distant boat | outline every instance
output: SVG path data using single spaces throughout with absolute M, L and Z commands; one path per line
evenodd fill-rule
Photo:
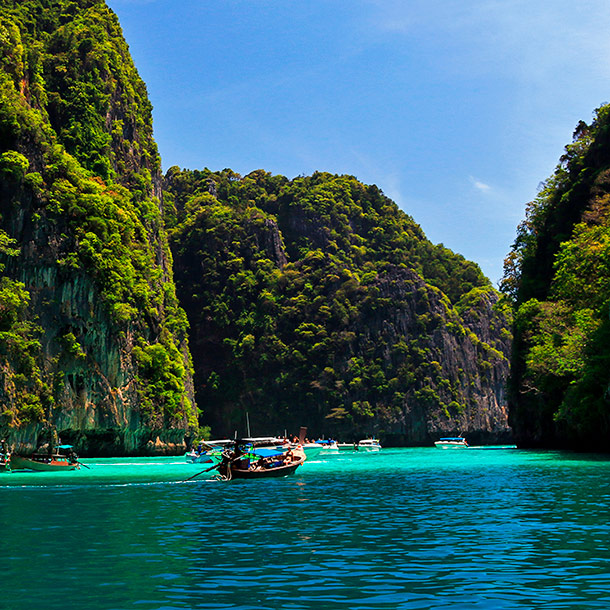
M 378 451 L 382 448 L 378 440 L 374 438 L 370 438 L 368 439 L 364 439 L 358 442 L 356 449 L 359 451 Z
M 51 454 L 47 453 L 34 454 L 29 456 L 21 456 L 14 453 L 10 455 L 10 470 L 16 470 L 26 469 L 37 471 L 67 471 L 80 469 L 77 455 L 72 451 L 72 447 L 68 445 L 61 445 L 55 448 L 56 452 Z M 56 451 L 60 449 L 68 449 L 68 454 L 61 454 Z
M 305 452 L 307 459 L 312 459 L 321 455 L 326 455 L 338 452 L 337 442 L 333 440 L 316 440 L 318 441 L 303 442 L 301 446 Z M 299 447 L 299 443 L 292 443 L 288 445 L 277 445 L 278 450 L 286 450 L 287 447 L 295 448 Z
M 464 437 L 445 437 L 435 442 L 435 447 L 443 449 L 451 449 L 468 448 L 468 445 Z
M 339 451 L 345 451 L 350 450 L 348 451 L 353 451 L 357 450 L 357 443 L 353 442 L 355 443 L 337 443 L 337 447 Z
M 234 441 L 227 439 L 222 440 L 206 441 L 200 442 L 197 448 L 190 451 L 185 454 L 186 463 L 195 463 L 199 464 L 204 463 L 219 463 L 222 459 L 223 448 Z
M 338 453 L 339 449 L 338 444 L 335 440 L 327 439 L 329 440 L 320 440 L 316 441 L 317 445 L 321 446 L 322 450 L 321 454 L 327 454 Z

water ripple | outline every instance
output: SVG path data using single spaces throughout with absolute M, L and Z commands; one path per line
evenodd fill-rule
M 218 483 L 203 481 L 180 485 L 150 481 L 134 485 L 124 465 L 126 486 L 99 484 L 1 489 L 0 522 L 3 533 L 1 548 L 6 567 L 0 575 L 2 599 L 8 609 L 41 604 L 51 610 L 69 604 L 82 610 L 175 609 L 257 610 L 339 608 L 366 610 L 490 609 L 497 610 L 595 610 L 610 607 L 610 526 L 606 520 L 610 497 L 610 464 L 604 460 L 558 453 L 465 451 L 456 456 L 433 450 L 384 450 L 380 455 L 343 457 L 307 464 L 295 476 L 274 481 Z M 38 567 L 52 563 L 55 569 L 41 571 Z

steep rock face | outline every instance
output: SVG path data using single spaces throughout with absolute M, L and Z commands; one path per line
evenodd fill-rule
M 498 307 L 498 295 L 471 262 L 427 241 L 417 225 L 374 187 L 366 187 L 351 177 L 320 174 L 291 181 L 259 171 L 242 178 L 227 170 L 219 174 L 171 169 L 166 177 L 168 219 L 179 295 L 189 317 L 198 402 L 205 407 L 205 421 L 217 436 L 245 432 L 246 412 L 253 434 L 282 433 L 306 424 L 311 433 L 350 439 L 373 433 L 381 435 L 386 443 L 402 445 L 429 444 L 441 435 L 466 433 L 472 442 L 504 442 L 510 438 L 504 390 L 511 339 L 506 311 Z
M 511 440 L 505 392 L 511 339 L 506 329 L 507 319 L 494 309 L 499 297 L 492 291 L 480 292 L 459 319 L 448 305 L 441 292 L 429 286 L 414 272 L 403 269 L 393 269 L 377 282 L 381 299 L 390 303 L 377 309 L 366 321 L 366 328 L 360 335 L 362 343 L 396 345 L 408 338 L 417 338 L 417 354 L 422 359 L 411 364 L 417 373 L 412 383 L 407 385 L 401 408 L 387 425 L 386 436 L 392 442 L 415 445 L 432 442 L 440 437 L 460 433 L 467 436 L 471 443 L 499 443 Z M 387 353 L 384 359 L 384 369 L 391 368 L 391 355 Z M 422 315 L 426 321 L 422 328 Z
M 93 0 L 37 2 L 33 0 L 2 8 L 0 35 L 2 58 L 0 108 L 0 246 L 3 271 L 0 311 L 4 312 L 0 337 L 1 432 L 23 450 L 35 448 L 53 427 L 82 454 L 132 454 L 182 450 L 187 430 L 197 425 L 185 317 L 175 298 L 171 258 L 161 216 L 160 162 L 152 136 L 151 110 L 144 85 L 135 71 L 116 18 L 102 2 Z
M 519 445 L 526 447 L 557 447 L 610 452 L 610 320 L 608 316 L 610 296 L 610 106 L 606 105 L 598 109 L 591 125 L 580 122 L 553 176 L 545 182 L 538 196 L 528 207 L 526 219 L 519 227 L 516 241 L 506 261 L 503 288 L 513 299 L 515 311 L 515 338 L 509 387 L 510 418 Z

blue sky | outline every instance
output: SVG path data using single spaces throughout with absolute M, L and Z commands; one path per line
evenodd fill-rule
M 354 175 L 364 183 L 377 185 L 420 224 L 428 237 L 477 262 L 495 284 L 502 276 L 502 262 L 514 239 L 516 226 L 523 218 L 526 203 L 536 196 L 538 185 L 552 173 L 579 120 L 591 121 L 593 110 L 610 99 L 610 7 L 600 0 L 307 0 L 107 0 L 117 15 L 154 107 L 154 127 L 165 170 L 173 165 L 193 169 L 232 169 L 243 175 L 260 168 L 292 178 L 319 170 Z

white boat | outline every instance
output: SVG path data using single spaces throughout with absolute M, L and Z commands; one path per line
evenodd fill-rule
M 443 449 L 451 449 L 468 448 L 468 445 L 464 437 L 445 437 L 435 442 L 435 447 Z
M 341 451 L 353 451 L 357 450 L 357 443 L 337 443 L 338 450 Z
M 316 444 L 320 445 L 322 449 L 321 451 L 322 455 L 327 455 L 331 454 L 338 453 L 339 449 L 337 442 L 329 439 L 330 440 L 320 440 L 316 441 Z
M 365 439 L 359 441 L 357 447 L 357 451 L 378 451 L 382 448 L 378 440 L 373 438 Z
M 328 440 L 320 440 L 316 441 L 303 443 L 302 447 L 308 459 L 312 459 L 321 455 L 328 455 L 334 453 L 338 453 L 338 449 L 336 441 Z M 295 448 L 300 445 L 292 443 L 288 447 Z M 277 449 L 285 449 L 287 445 L 279 445 Z

